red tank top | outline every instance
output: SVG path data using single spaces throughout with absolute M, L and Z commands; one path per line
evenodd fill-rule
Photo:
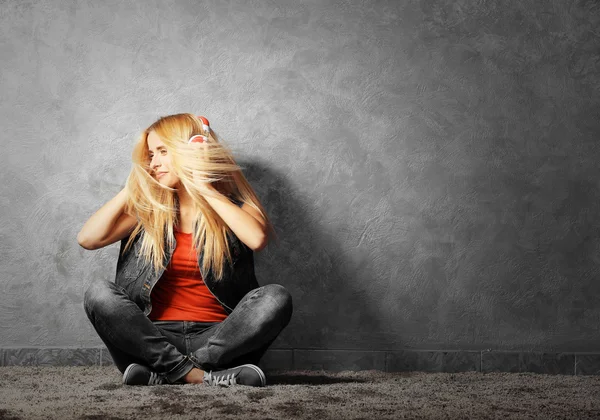
M 223 320 L 227 317 L 227 313 L 204 283 L 198 265 L 195 250 L 192 241 L 192 233 L 185 233 L 178 231 L 175 227 L 174 232 L 177 243 L 171 259 L 163 274 L 154 286 L 151 293 L 151 299 L 152 309 L 148 316 L 149 320 L 164 320 L 210 322 L 218 322 Z

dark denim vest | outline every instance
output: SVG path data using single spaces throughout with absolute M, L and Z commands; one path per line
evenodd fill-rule
M 229 247 L 232 258 L 232 265 L 225 260 L 223 271 L 223 277 L 218 282 L 214 277 L 211 267 L 207 273 L 202 271 L 202 263 L 205 251 L 201 250 L 198 261 L 202 277 L 207 287 L 220 303 L 228 314 L 232 312 L 235 307 L 245 294 L 259 286 L 255 276 L 253 251 L 242 242 L 231 230 L 228 235 Z M 163 273 L 164 269 L 157 272 L 148 265 L 139 254 L 141 247 L 141 231 L 134 240 L 127 252 L 121 256 L 129 237 L 122 239 L 117 263 L 115 283 L 124 288 L 129 296 L 147 316 L 151 311 L 150 292 Z M 166 267 L 169 263 L 176 245 L 176 239 L 173 248 L 169 248 L 165 236 L 164 240 L 165 256 L 163 262 Z M 240 208 L 244 203 L 233 200 Z

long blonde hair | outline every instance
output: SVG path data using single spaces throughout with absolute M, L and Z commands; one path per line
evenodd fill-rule
M 165 236 L 170 247 L 174 246 L 174 237 L 173 226 L 179 222 L 179 203 L 177 190 L 161 184 L 152 177 L 147 139 L 149 133 L 153 130 L 164 144 L 171 158 L 171 171 L 180 179 L 181 187 L 185 188 L 192 198 L 194 215 L 193 242 L 199 257 L 200 250 L 204 249 L 203 268 L 206 272 L 212 267 L 216 280 L 222 279 L 225 258 L 231 263 L 231 256 L 226 232 L 231 230 L 218 214 L 204 198 L 199 187 L 202 182 L 209 182 L 219 193 L 242 201 L 256 209 L 264 216 L 268 227 L 268 234 L 276 235 L 272 224 L 253 189 L 234 160 L 232 152 L 225 144 L 220 142 L 216 133 L 212 130 L 204 131 L 201 120 L 193 114 L 184 113 L 161 117 L 141 133 L 132 153 L 132 168 L 125 185 L 128 195 L 125 212 L 136 217 L 138 221 L 123 251 L 127 250 L 138 233 L 143 230 L 140 251 L 145 260 L 146 264 L 151 263 L 157 270 L 165 268 L 164 262 L 165 256 L 164 242 Z M 199 149 L 187 143 L 189 138 L 197 133 L 207 136 L 209 140 L 204 149 Z

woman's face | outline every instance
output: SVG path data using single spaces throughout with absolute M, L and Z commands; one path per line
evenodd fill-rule
M 179 179 L 175 174 L 171 172 L 171 158 L 166 148 L 158 136 L 153 130 L 148 133 L 147 139 L 148 149 L 151 161 L 150 162 L 150 175 L 160 183 L 170 187 L 174 187 L 178 183 Z

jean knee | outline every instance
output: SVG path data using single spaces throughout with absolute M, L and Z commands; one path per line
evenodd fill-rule
M 275 302 L 275 309 L 280 315 L 284 320 L 286 325 L 288 323 L 291 317 L 293 310 L 293 306 L 292 297 L 288 290 L 284 286 L 277 284 L 269 284 L 264 286 L 263 285 L 265 294 L 272 298 Z
M 88 313 L 94 310 L 108 306 L 113 298 L 115 293 L 114 283 L 106 280 L 98 280 L 92 282 L 85 291 L 83 300 L 84 308 Z

